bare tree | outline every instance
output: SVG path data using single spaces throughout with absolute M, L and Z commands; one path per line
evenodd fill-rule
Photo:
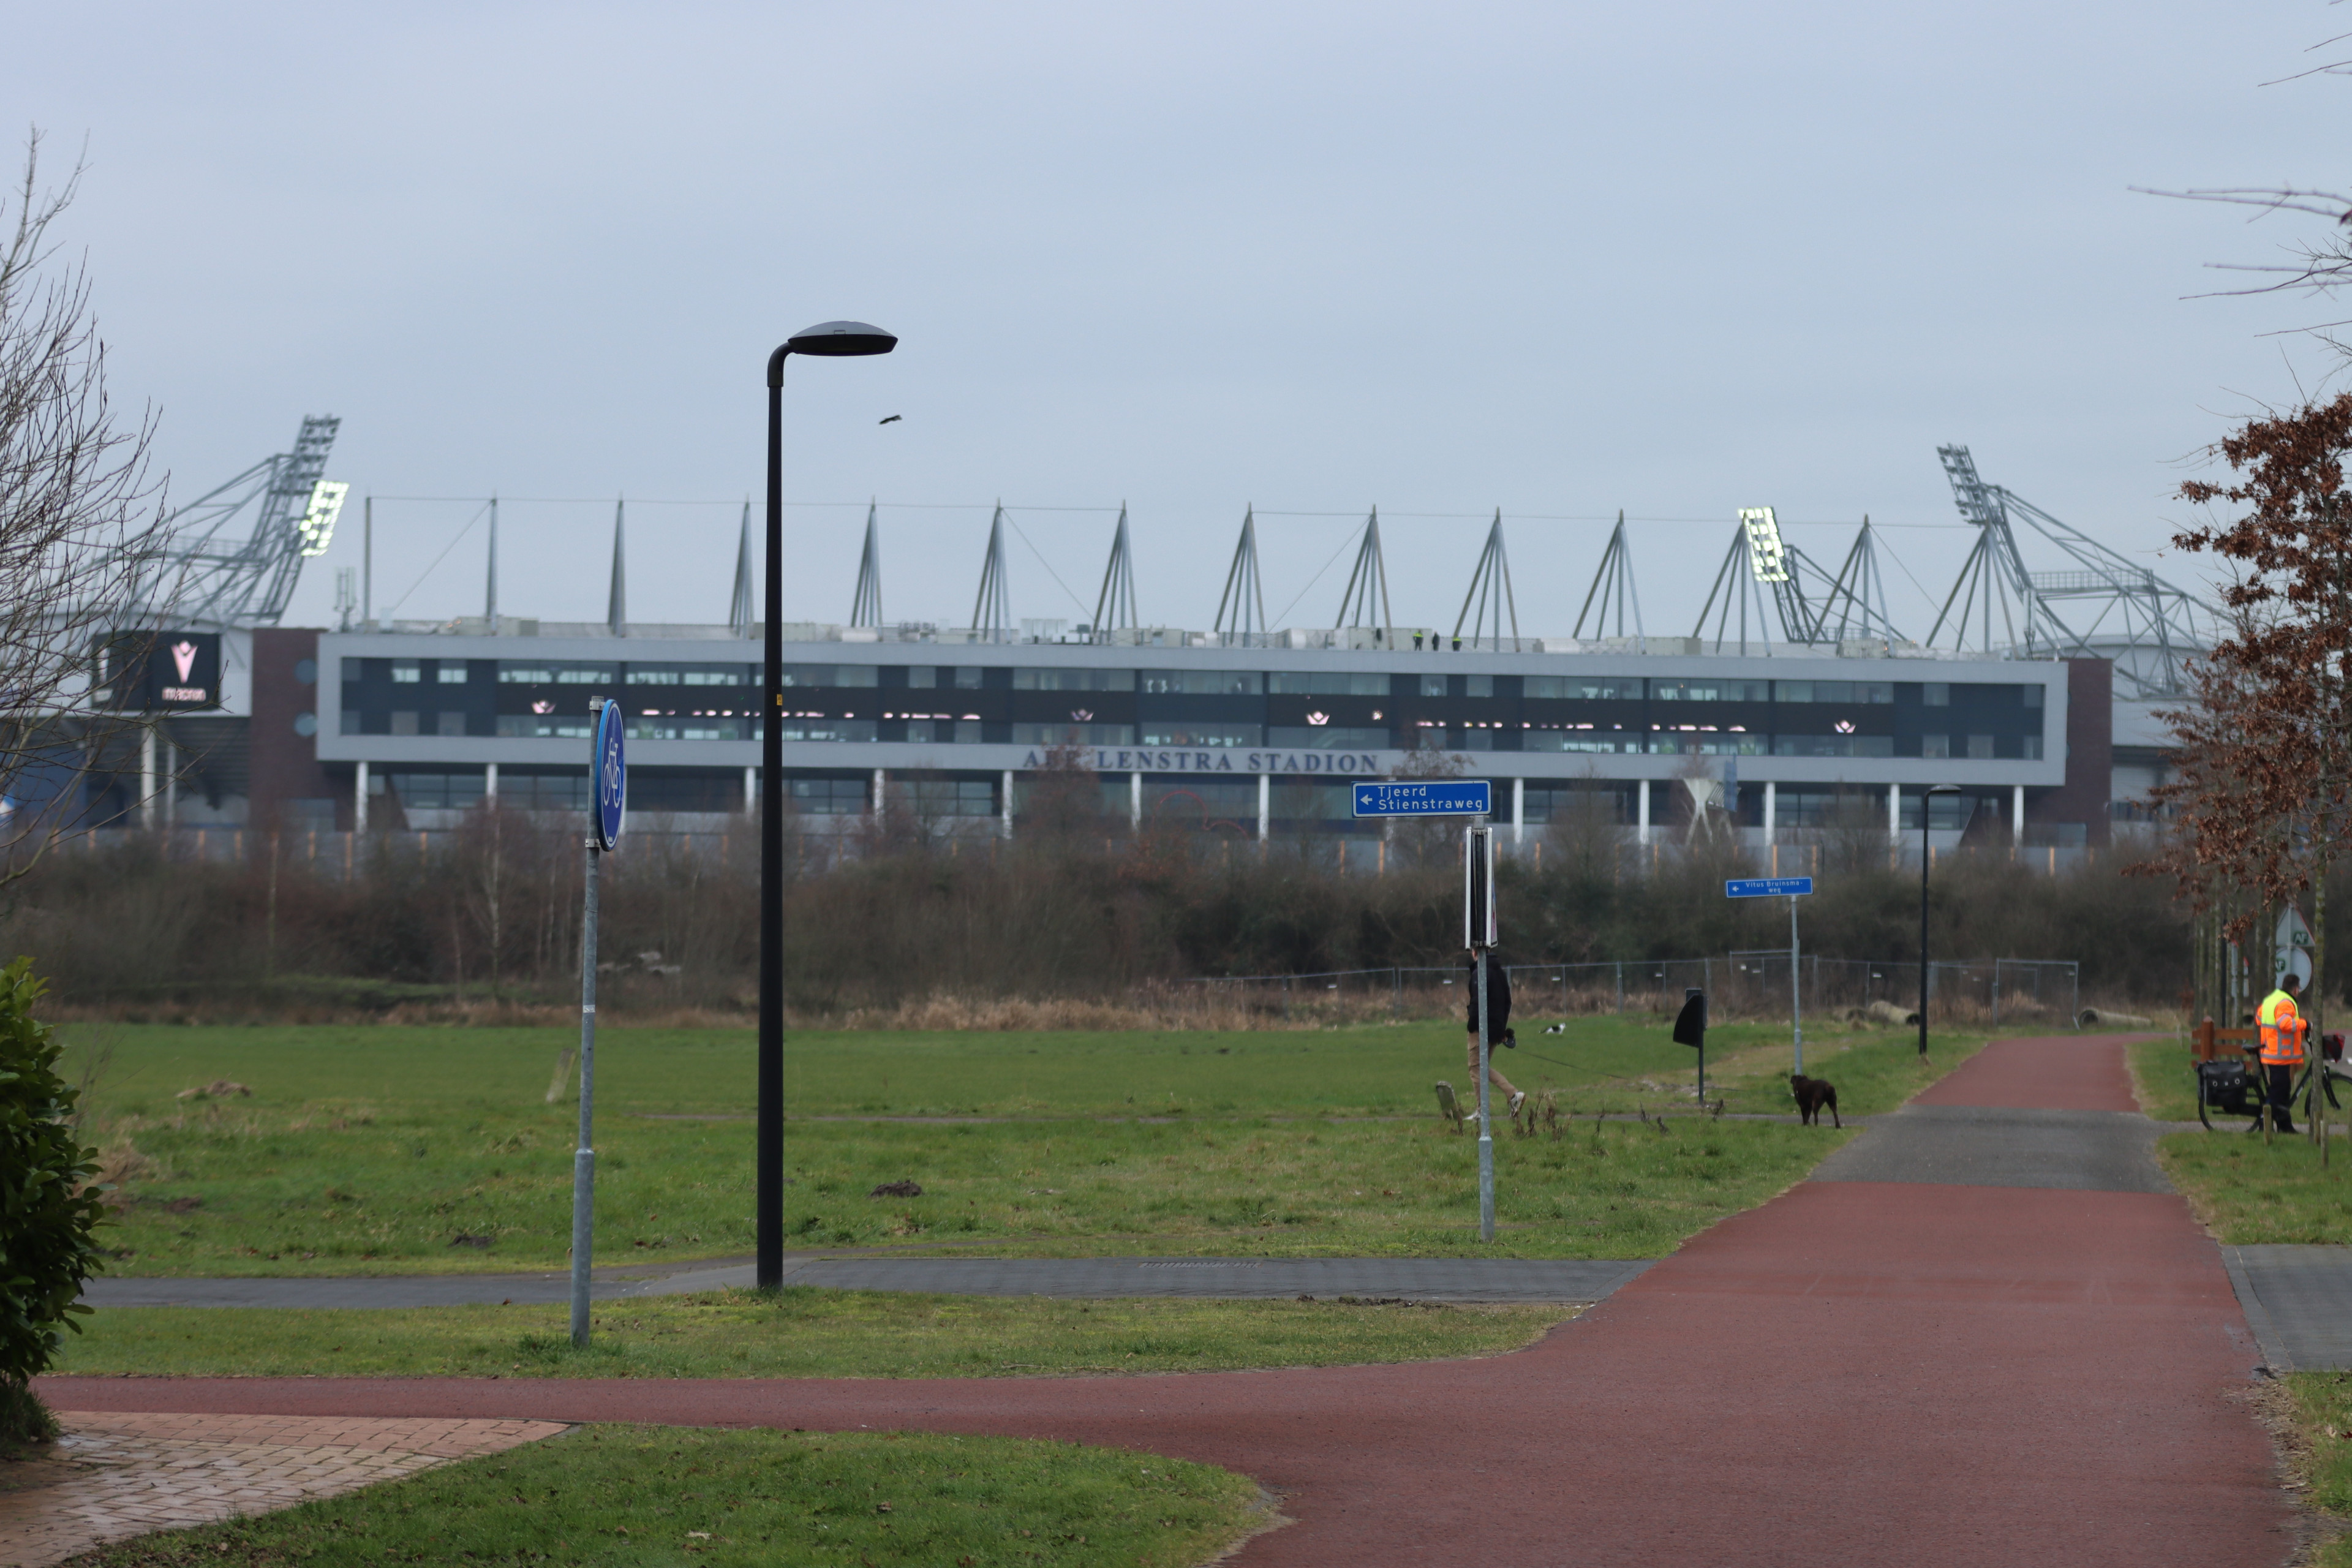
M 90 773 L 117 760 L 123 739 L 146 721 L 125 710 L 104 684 L 104 646 L 116 632 L 135 626 L 167 541 L 159 485 L 148 474 L 153 416 L 119 422 L 107 394 L 105 344 L 98 336 L 87 274 L 79 259 L 62 259 L 50 231 L 76 195 L 81 168 L 53 188 L 40 183 L 40 133 L 28 134 L 22 179 L 0 199 L 0 793 L 11 798 L 5 857 L 0 859 L 0 883 L 21 876 L 57 835 L 80 826 L 82 785 Z M 50 805 L 19 811 L 14 801 L 33 796 Z

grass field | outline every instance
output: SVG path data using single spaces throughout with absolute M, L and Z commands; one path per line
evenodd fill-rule
M 474 1306 L 412 1310 L 109 1309 L 91 1315 L 85 1334 L 69 1337 L 58 1373 L 154 1375 L 917 1377 L 1210 1371 L 1270 1366 L 1353 1364 L 1496 1354 L 1523 1347 L 1573 1313 L 1560 1304 L 1428 1305 L 1363 1301 L 1006 1299 L 789 1289 L 772 1296 L 736 1291 L 604 1303 L 596 1310 L 591 1347 L 575 1352 L 567 1340 L 567 1309 L 558 1306 Z
M 951 1246 L 976 1254 L 1191 1253 L 1647 1257 L 1782 1189 L 1843 1140 L 1835 1131 L 1737 1120 L 1596 1122 L 1592 1114 L 1692 1107 L 1693 1053 L 1669 1041 L 1664 1019 L 1601 1017 L 1498 1055 L 1523 1089 L 1553 1089 L 1569 1122 L 1559 1137 L 1497 1138 L 1500 1237 L 1491 1249 L 1475 1239 L 1475 1144 L 1436 1119 L 1431 1085 L 1441 1077 L 1466 1089 L 1459 1033 L 1445 1023 L 1234 1034 L 802 1034 L 787 1042 L 789 1226 L 801 1247 Z M 74 1026 L 68 1068 L 96 1068 L 84 1135 L 105 1151 L 127 1204 L 109 1238 L 121 1274 L 343 1274 L 562 1268 L 566 1256 L 573 1109 L 544 1100 L 564 1030 Z M 619 1263 L 740 1255 L 751 1247 L 751 1043 L 748 1031 L 606 1031 L 598 1048 L 598 1261 Z M 1889 1109 L 1974 1047 L 1949 1040 L 1923 1073 L 1902 1036 L 1832 1031 L 1809 1042 L 1809 1066 L 1836 1077 L 1849 1114 Z M 1710 1084 L 1738 1111 L 1787 1111 L 1785 1031 L 1763 1025 L 1715 1030 Z M 872 1199 L 871 1188 L 907 1178 L 923 1185 L 919 1199 Z M 180 1098 L 221 1079 L 252 1093 Z
M 2216 1116 L 2213 1132 L 2200 1128 L 2166 1134 L 2157 1142 L 2157 1159 L 2174 1185 L 2187 1196 L 2200 1219 L 2223 1244 L 2352 1243 L 2352 1150 L 2336 1138 L 2323 1167 L 2319 1148 L 2304 1137 L 2275 1137 L 2267 1142 L 2250 1131 L 2250 1118 Z M 2190 1048 L 2184 1041 L 2139 1042 L 2129 1048 L 2136 1086 L 2143 1110 L 2158 1121 L 2195 1121 L 2196 1107 Z M 2294 1115 L 2299 1129 L 2305 1121 L 2299 1103 Z
M 380 1564 L 387 1562 L 543 1561 L 611 1568 L 664 1564 L 868 1564 L 882 1568 L 1020 1563 L 1179 1568 L 1203 1562 L 1269 1520 L 1256 1483 L 1216 1468 L 1148 1455 L 1040 1441 L 913 1434 L 814 1434 L 603 1426 L 262 1517 L 147 1536 L 72 1560 L 82 1568 L 180 1568 L 184 1565 Z

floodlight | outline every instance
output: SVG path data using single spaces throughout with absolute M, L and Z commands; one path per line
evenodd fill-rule
M 335 523 L 351 487 L 348 483 L 320 479 L 314 487 L 305 514 L 296 526 L 300 543 L 299 553 L 303 558 L 314 558 L 324 554 L 329 549 Z
M 1747 533 L 1752 573 L 1757 582 L 1769 584 L 1788 582 L 1790 576 L 1785 550 L 1772 507 L 1739 509 L 1738 516 Z

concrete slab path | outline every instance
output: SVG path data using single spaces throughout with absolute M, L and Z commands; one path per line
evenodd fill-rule
M 1847 1179 L 1817 1179 L 1710 1230 L 1526 1352 L 1472 1362 L 1139 1378 L 891 1381 L 45 1380 L 42 1392 L 59 1406 L 992 1432 L 1122 1446 L 1227 1465 L 1277 1489 L 1293 1524 L 1251 1542 L 1234 1561 L 1246 1564 L 1806 1564 L 1899 1562 L 1911 1568 L 2049 1563 L 2210 1568 L 2284 1564 L 2298 1543 L 2300 1521 L 2277 1485 L 2272 1447 L 2242 1397 L 2260 1355 L 2217 1248 L 2178 1198 L 2116 1150 L 2132 1109 L 2119 1040 L 2064 1037 L 1999 1043 L 1855 1142 Z M 2042 1185 L 2000 1181 L 2009 1165 L 1971 1156 L 1951 1126 L 2018 1151 Z M 1921 1114 L 1953 1108 L 2024 1112 L 2011 1119 Z M 2050 1143 L 2053 1127 L 2081 1146 L 2075 1165 Z M 2037 1113 L 2106 1113 L 2076 1124 Z
M 43 1568 L 108 1542 L 280 1509 L 551 1436 L 567 1429 L 560 1424 L 524 1420 L 312 1418 L 63 1410 L 57 1413 L 64 1430 L 54 1458 L 38 1462 L 33 1482 L 0 1494 L 0 1566 Z

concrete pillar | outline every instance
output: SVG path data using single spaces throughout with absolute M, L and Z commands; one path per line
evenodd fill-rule
M 1131 829 L 1139 831 L 1143 811 L 1143 773 L 1139 771 L 1130 773 L 1130 822 Z
M 1524 776 L 1512 780 L 1512 809 L 1513 842 L 1515 848 L 1524 844 L 1524 808 L 1525 783 Z
M 1767 781 L 1764 785 L 1762 811 L 1762 823 L 1765 840 L 1768 844 L 1772 842 L 1777 822 L 1777 787 L 1774 782 Z
M 1637 819 L 1637 843 L 1647 844 L 1651 839 L 1651 784 L 1649 780 L 1642 779 L 1638 785 Z
M 2013 843 L 2021 843 L 2024 823 L 2025 795 L 2024 786 L 2021 784 L 2012 787 L 2011 817 Z
M 743 811 L 746 816 L 755 815 L 758 809 L 759 769 L 757 764 L 746 765 L 743 771 L 742 793 L 743 796 Z
M 486 764 L 485 778 L 485 799 L 493 802 L 497 799 L 499 788 L 499 765 L 495 761 Z
M 1014 774 L 1012 770 L 1004 770 L 1002 780 L 1002 812 L 1001 833 L 1003 837 L 1009 839 L 1013 837 L 1013 794 Z
M 870 803 L 870 813 L 878 820 L 885 811 L 887 799 L 886 792 L 887 786 L 886 770 L 877 767 L 874 770 Z
M 1891 841 L 1899 842 L 1901 835 L 1900 806 L 1901 791 L 1898 784 L 1889 785 L 1888 805 L 1888 825 Z M 1925 808 L 1925 799 L 1923 795 L 1923 812 Z
M 1261 773 L 1258 776 L 1257 837 L 1262 843 L 1268 838 L 1270 827 L 1270 774 Z
M 142 732 L 138 815 L 141 826 L 148 828 L 154 826 L 157 762 L 157 739 L 152 721 Z
M 355 764 L 355 791 L 352 820 L 355 831 L 364 831 L 367 826 L 368 798 L 370 777 L 370 763 L 362 759 Z
M 162 766 L 159 785 L 163 793 L 163 811 L 164 826 L 169 830 L 176 827 L 176 785 L 178 764 L 176 747 L 166 738 L 162 743 Z

